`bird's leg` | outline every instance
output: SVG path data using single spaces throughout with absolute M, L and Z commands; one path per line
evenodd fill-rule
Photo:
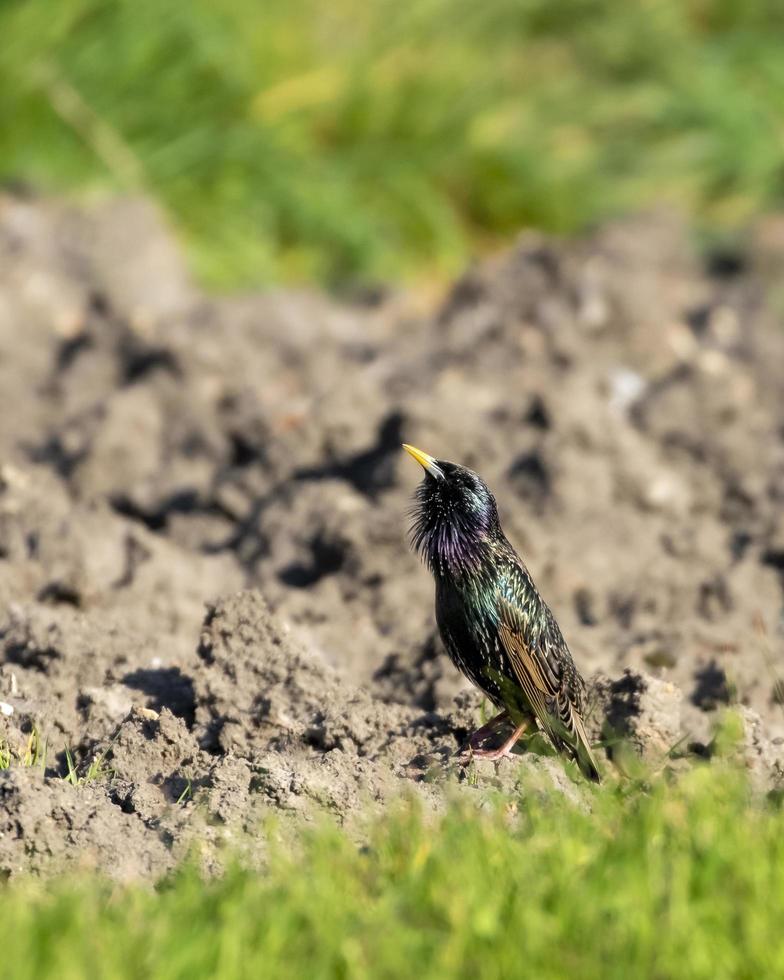
M 500 747 L 491 749 L 482 747 L 483 742 L 490 736 L 496 734 L 500 725 L 510 720 L 509 711 L 503 710 L 484 725 L 471 734 L 468 740 L 464 757 L 466 764 L 473 758 L 479 758 L 489 761 L 496 761 L 508 755 L 516 743 L 526 730 L 529 724 L 529 719 L 514 728 L 512 733 Z
M 477 757 L 487 761 L 496 761 L 508 756 L 514 746 L 527 729 L 529 724 L 528 719 L 516 727 L 507 740 L 500 746 L 496 749 L 488 749 L 474 748 L 470 745 L 470 751 Z
M 509 717 L 507 710 L 503 710 L 489 721 L 485 724 L 473 732 L 469 737 L 467 745 L 470 750 L 477 751 L 486 738 L 492 735 L 497 731 L 499 724 L 507 720 Z

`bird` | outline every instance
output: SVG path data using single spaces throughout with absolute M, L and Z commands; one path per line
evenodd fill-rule
M 559 751 L 574 759 L 586 778 L 599 783 L 600 773 L 583 723 L 585 685 L 554 616 L 537 589 L 526 566 L 502 530 L 495 498 L 479 475 L 462 465 L 433 457 L 410 444 L 402 446 L 424 469 L 424 478 L 415 491 L 410 532 L 411 544 L 435 578 L 435 617 L 445 647 L 454 665 L 491 700 L 499 713 L 469 736 L 466 756 L 495 761 L 505 758 L 526 731 L 541 729 Z M 499 747 L 485 748 L 485 742 L 511 723 L 512 732 Z

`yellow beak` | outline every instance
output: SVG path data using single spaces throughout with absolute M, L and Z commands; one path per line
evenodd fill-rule
M 433 457 L 421 450 L 408 444 L 403 444 L 403 448 L 432 476 L 438 479 L 443 479 L 444 474 L 437 462 Z

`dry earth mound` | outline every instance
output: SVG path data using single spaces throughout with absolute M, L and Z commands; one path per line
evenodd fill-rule
M 728 702 L 742 704 L 749 765 L 763 783 L 777 779 L 784 725 L 782 609 L 784 605 L 784 335 L 780 281 L 784 266 L 784 230 L 773 218 L 756 230 L 745 253 L 706 266 L 697 260 L 679 223 L 660 217 L 613 225 L 585 240 L 566 244 L 525 236 L 513 251 L 467 272 L 433 316 L 413 314 L 404 296 L 349 307 L 305 292 L 207 299 L 192 287 L 166 231 L 146 203 L 124 201 L 89 209 L 8 196 L 0 198 L 0 382 L 5 398 L 0 427 L 0 695 L 4 750 L 46 763 L 1 772 L 0 866 L 8 873 L 55 868 L 67 860 L 99 866 L 121 877 L 159 874 L 197 846 L 207 867 L 218 866 L 222 844 L 252 839 L 270 808 L 306 818 L 326 810 L 342 821 L 407 789 L 438 807 L 446 785 L 462 785 L 452 757 L 480 710 L 440 651 L 433 624 L 431 582 L 405 547 L 406 509 L 418 472 L 398 448 L 404 439 L 477 468 L 496 492 L 506 531 L 524 554 L 593 687 L 595 733 L 617 732 L 659 761 L 675 746 L 708 755 L 713 718 Z M 524 760 L 554 786 L 578 795 L 560 763 L 530 752 Z M 513 786 L 519 766 L 481 769 L 478 783 Z M 65 745 L 79 762 L 70 785 Z M 247 854 L 263 860 L 263 844 L 255 839 Z

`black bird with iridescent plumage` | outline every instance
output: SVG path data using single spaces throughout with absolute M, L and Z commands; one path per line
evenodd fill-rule
M 403 446 L 425 470 L 424 479 L 416 490 L 411 542 L 434 576 L 436 618 L 443 641 L 452 661 L 496 706 L 500 713 L 468 738 L 469 755 L 495 760 L 507 755 L 526 730 L 540 728 L 558 749 L 575 759 L 586 777 L 598 781 L 599 775 L 583 723 L 584 684 L 553 615 L 536 588 L 528 570 L 504 534 L 499 521 L 495 499 L 481 478 L 467 467 L 434 458 L 410 445 Z M 514 729 L 499 748 L 485 749 L 483 744 L 504 726 Z

